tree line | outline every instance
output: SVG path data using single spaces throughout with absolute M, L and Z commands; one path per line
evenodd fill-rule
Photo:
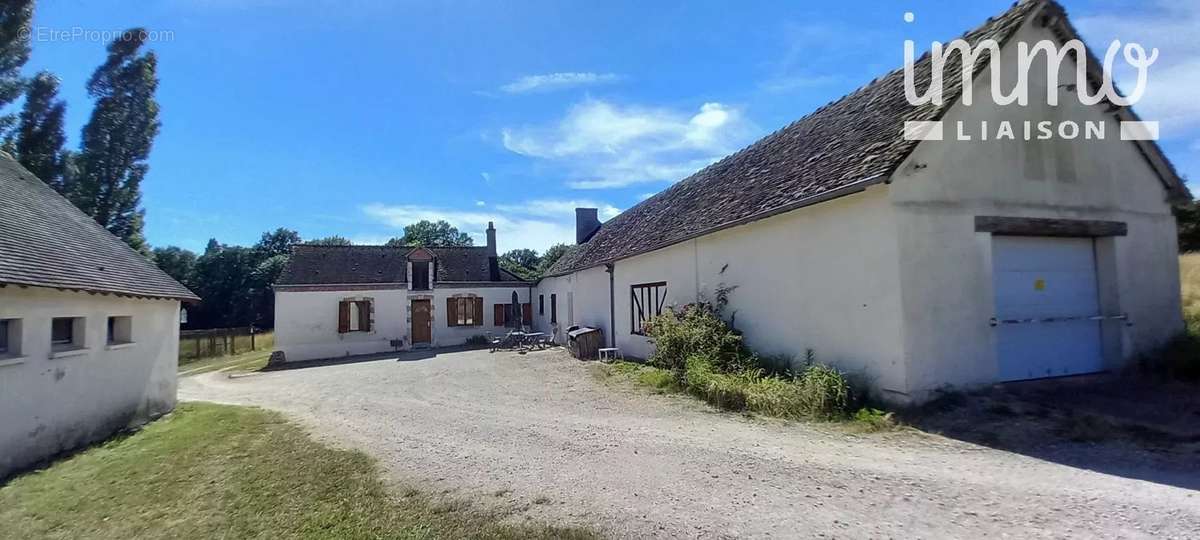
M 155 138 L 160 131 L 159 108 L 155 95 L 158 84 L 156 54 L 143 49 L 149 34 L 142 28 L 133 28 L 123 33 L 107 46 L 107 57 L 86 82 L 87 93 L 93 101 L 92 113 L 82 130 L 78 150 L 67 150 L 64 121 L 67 105 L 58 95 L 61 82 L 53 73 L 42 71 L 27 79 L 21 74 L 31 52 L 30 40 L 34 0 L 11 0 L 0 6 L 0 111 L 0 133 L 3 149 L 29 170 L 114 234 L 143 254 L 150 254 L 143 232 L 145 214 L 141 206 L 140 186 L 149 169 L 147 161 Z M 23 96 L 24 102 L 18 114 L 7 109 Z
M 331 236 L 304 241 L 297 231 L 284 228 L 262 233 L 258 242 L 249 247 L 224 244 L 214 238 L 209 240 L 203 253 L 199 254 L 176 246 L 153 248 L 152 257 L 161 269 L 202 298 L 201 304 L 189 307 L 188 328 L 212 328 L 253 326 L 270 329 L 274 324 L 274 292 L 271 286 L 278 281 L 294 246 L 303 243 L 318 245 L 352 245 L 351 240 L 338 236 Z M 421 221 L 404 227 L 404 235 L 389 240 L 386 245 L 394 247 L 438 246 L 474 246 L 473 238 L 444 221 Z M 566 250 L 566 245 L 558 244 L 540 256 L 534 250 L 520 249 L 510 251 L 498 257 L 503 267 L 526 279 L 535 279 Z

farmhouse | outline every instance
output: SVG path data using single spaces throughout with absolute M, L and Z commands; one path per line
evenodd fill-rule
M 486 247 L 436 247 L 341 246 L 297 245 L 275 289 L 275 347 L 284 353 L 286 362 L 323 359 L 417 348 L 460 345 L 472 337 L 495 331 L 501 332 L 518 322 L 513 306 L 520 305 L 522 322 L 531 324 L 530 284 L 498 267 L 495 229 L 489 222 Z
M 1139 120 L 1130 109 L 1107 103 L 1084 105 L 1065 87 L 1056 107 L 1045 102 L 1046 66 L 1033 64 L 1029 106 L 1000 106 L 991 100 L 986 66 L 966 89 L 957 75 L 961 56 L 946 65 L 945 105 L 909 105 L 900 68 L 683 180 L 601 225 L 592 209 L 577 214 L 577 244 L 537 285 L 536 325 L 562 338 L 564 326 L 600 326 L 611 344 L 631 356 L 647 357 L 654 347 L 642 332 L 646 321 L 669 307 L 713 299 L 718 289 L 731 289 L 727 312 L 750 346 L 762 353 L 800 358 L 811 348 L 817 359 L 861 376 L 885 398 L 897 402 L 921 401 L 937 388 L 1116 370 L 1182 331 L 1175 223 L 1170 202 L 1190 195 L 1155 143 L 1110 137 L 1012 137 L 960 140 L 950 135 L 954 125 L 1037 125 L 1044 121 L 1105 126 L 1104 134 L 1121 134 L 1120 122 Z M 1000 43 L 1000 76 L 1012 86 L 1017 76 L 1017 44 L 1049 40 L 1059 45 L 1077 37 L 1062 8 L 1052 1 L 1022 2 L 962 37 L 973 45 L 990 38 Z M 910 140 L 903 136 L 906 121 L 943 122 L 947 127 L 945 140 Z M 930 85 L 931 62 L 927 54 L 913 66 L 919 89 Z M 1059 65 L 1061 82 L 1075 78 L 1074 58 Z M 972 106 L 962 104 L 963 93 L 973 93 Z
M 56 454 L 103 438 L 124 427 L 139 425 L 170 411 L 175 407 L 180 303 L 198 298 L 6 155 L 0 152 L 0 478 Z

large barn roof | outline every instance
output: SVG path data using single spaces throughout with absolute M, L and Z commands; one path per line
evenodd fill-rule
M 200 300 L 195 294 L 163 272 L 152 262 L 105 229 L 40 180 L 23 168 L 7 154 L 0 153 L 0 285 L 35 286 L 142 297 Z
M 590 240 L 571 249 L 548 270 L 547 276 L 560 275 L 652 251 L 716 231 L 772 216 L 863 189 L 869 184 L 886 182 L 920 142 L 903 138 L 904 121 L 938 121 L 961 94 L 961 77 L 945 77 L 944 105 L 911 106 L 904 95 L 904 71 L 902 67 L 825 106 L 658 193 L 603 224 Z M 973 45 L 990 38 L 1003 45 L 1031 15 L 1046 15 L 1045 23 L 1064 40 L 1078 37 L 1060 5 L 1048 0 L 1019 2 L 1006 12 L 961 37 Z M 1175 197 L 1186 197 L 1186 188 L 1156 143 L 1140 143 L 1143 152 Z M 929 87 L 932 61 L 928 53 L 913 65 L 917 89 Z M 951 74 L 961 71 L 961 56 L 950 56 L 943 72 Z M 984 69 L 988 62 L 977 62 L 976 70 Z M 1089 58 L 1089 66 L 1099 66 L 1094 58 Z

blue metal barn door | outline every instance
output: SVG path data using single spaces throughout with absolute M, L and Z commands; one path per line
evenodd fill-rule
M 1015 237 L 993 236 L 993 271 L 996 311 L 994 323 L 997 332 L 999 380 L 1009 381 L 1100 372 L 1104 367 L 1101 346 L 1100 314 L 1093 239 L 1087 238 Z

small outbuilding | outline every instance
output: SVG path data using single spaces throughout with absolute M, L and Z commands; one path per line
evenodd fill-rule
M 118 430 L 144 423 L 175 408 L 181 301 L 198 301 L 196 296 L 6 155 L 0 152 L 0 478 L 58 454 L 103 439 Z

